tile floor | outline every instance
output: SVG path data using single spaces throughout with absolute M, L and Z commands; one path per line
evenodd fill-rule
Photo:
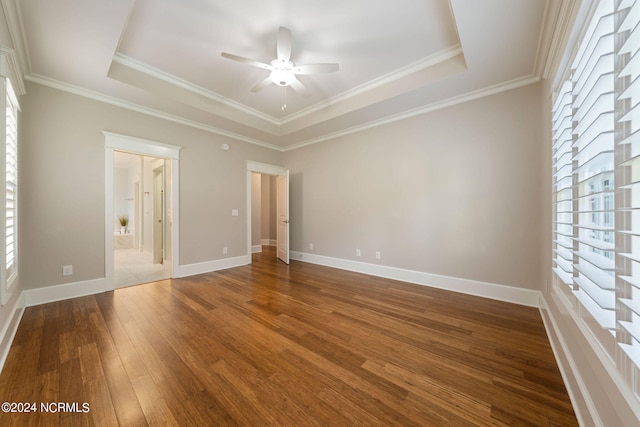
M 122 249 L 114 251 L 115 277 L 115 286 L 120 287 L 133 285 L 166 279 L 170 278 L 170 267 L 168 263 L 162 264 L 153 264 L 152 259 L 152 254 L 147 252 L 141 252 L 136 249 Z

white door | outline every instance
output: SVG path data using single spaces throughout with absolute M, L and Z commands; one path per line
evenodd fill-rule
M 164 259 L 163 248 L 164 250 L 164 171 L 162 166 L 153 170 L 153 192 L 154 190 L 153 198 L 154 202 L 153 211 L 153 264 L 162 264 Z
M 287 264 L 289 264 L 289 171 L 287 170 L 284 175 L 279 175 L 277 178 L 277 218 L 278 222 L 277 227 L 277 257 Z

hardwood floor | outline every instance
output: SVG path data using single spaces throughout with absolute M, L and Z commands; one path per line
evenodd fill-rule
M 118 290 L 112 292 L 27 308 L 0 378 L 0 400 L 18 403 L 35 402 L 37 413 L 0 413 L 0 425 L 290 425 L 421 425 L 500 425 L 569 426 L 577 423 L 537 309 L 510 304 L 298 262 L 287 266 L 276 261 L 273 249 L 255 256 L 252 265 L 176 280 L 168 280 Z M 69 404 L 54 413 L 43 413 L 41 405 L 54 402 Z

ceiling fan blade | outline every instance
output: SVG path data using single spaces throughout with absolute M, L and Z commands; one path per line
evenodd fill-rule
M 273 68 L 270 65 L 257 61 L 236 55 L 224 52 L 223 53 L 222 51 L 221 56 L 232 60 L 244 63 L 260 68 L 270 70 Z
M 288 28 L 280 26 L 277 41 L 277 59 L 281 61 L 288 61 L 290 60 L 292 45 L 292 39 L 291 32 Z
M 262 81 L 249 90 L 252 92 L 256 92 L 260 91 L 268 86 L 272 83 L 272 80 L 269 78 L 271 77 L 268 77 Z
M 295 79 L 291 82 L 290 86 L 293 90 L 299 94 L 304 97 L 309 97 L 310 95 L 309 91 L 307 89 L 299 80 Z
M 339 70 L 339 64 L 335 63 L 321 63 L 317 64 L 310 64 L 297 66 L 292 68 L 292 72 L 295 74 L 307 74 L 328 73 L 335 72 Z

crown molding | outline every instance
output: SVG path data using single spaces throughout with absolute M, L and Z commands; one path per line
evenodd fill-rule
M 557 12 L 558 8 L 561 3 L 557 2 L 553 2 L 546 0 L 543 15 L 543 19 L 540 30 L 537 46 L 533 69 L 535 75 L 541 76 L 548 58 L 550 46 L 553 39 L 553 33 L 557 18 Z
M 280 120 L 279 124 L 285 124 L 302 118 L 306 116 L 337 104 L 345 101 L 349 99 L 403 78 L 414 73 L 418 72 L 457 56 L 463 53 L 461 46 L 459 44 L 436 53 L 420 60 L 398 69 L 344 92 L 292 114 Z
M 20 4 L 18 0 L 0 0 L 1 5 L 6 19 L 10 37 L 14 45 L 13 47 L 16 51 L 17 60 L 16 62 L 19 66 L 21 81 L 23 76 L 31 73 L 31 65 L 29 51 L 21 13 Z
M 231 132 L 212 126 L 163 112 L 73 85 L 36 74 L 25 76 L 25 80 L 38 84 L 122 108 L 219 135 L 227 137 L 280 152 L 290 151 L 310 145 L 329 140 L 420 115 L 459 104 L 539 82 L 541 77 L 533 75 L 526 76 L 471 92 L 393 115 L 314 138 L 284 147 L 278 146 Z
M 16 56 L 16 50 L 0 46 L 0 56 L 3 60 L 0 64 L 0 75 L 2 75 L 9 78 L 16 93 L 16 95 L 24 95 L 26 92 L 25 87 Z
M 380 119 L 328 134 L 285 147 L 283 150 L 285 152 L 355 133 L 376 127 L 410 118 L 445 108 L 514 89 L 539 82 L 541 77 L 534 75 L 529 75 L 523 77 L 477 90 L 472 92 L 453 97 L 427 105 L 419 107 Z
M 113 61 L 120 64 L 168 83 L 216 102 L 235 109 L 258 118 L 274 125 L 278 126 L 281 124 L 279 120 L 273 117 L 251 108 L 245 105 L 222 96 L 214 92 L 176 76 L 120 53 L 116 53 L 113 58 Z
M 290 145 L 285 147 L 278 146 L 231 132 L 212 126 L 156 110 L 83 88 L 36 74 L 25 76 L 25 80 L 38 84 L 126 109 L 183 125 L 281 152 L 291 151 L 299 148 L 344 136 L 387 124 L 421 115 L 438 110 L 521 87 L 539 82 L 541 77 L 534 75 L 530 75 L 515 79 L 437 102 L 372 121 Z
M 285 124 L 302 118 L 392 82 L 394 82 L 414 73 L 418 72 L 462 54 L 462 49 L 460 44 L 436 53 L 406 66 L 400 68 L 368 82 L 290 115 L 280 120 L 227 98 L 221 96 L 209 90 L 125 55 L 116 52 L 113 58 L 114 62 L 130 68 L 191 92 L 258 118 L 279 127 Z
M 550 8 L 548 13 L 556 15 L 550 17 L 548 14 L 545 18 L 545 22 L 548 26 L 550 40 L 548 49 L 544 63 L 539 64 L 540 68 L 540 76 L 545 79 L 552 79 L 565 72 L 566 64 L 562 64 L 566 47 L 569 43 L 578 11 L 581 9 L 581 1 L 570 1 L 564 0 Z
M 101 93 L 36 74 L 30 74 L 24 78 L 31 82 L 97 101 L 158 118 L 193 128 L 205 131 L 274 150 L 279 151 L 283 151 L 281 147 L 266 142 L 251 138 L 232 132 L 191 120 L 157 110 L 117 98 L 105 95 Z

